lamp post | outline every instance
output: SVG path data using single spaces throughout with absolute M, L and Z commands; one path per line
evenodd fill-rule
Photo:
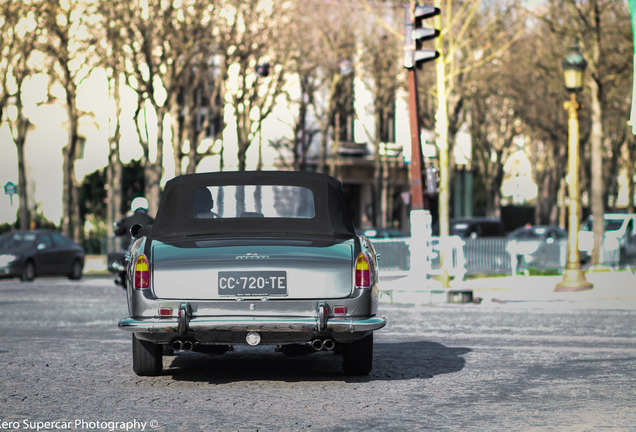
M 564 108 L 568 113 L 568 146 L 569 208 L 568 239 L 568 260 L 563 275 L 563 279 L 555 286 L 555 291 L 579 291 L 591 289 L 594 285 L 587 281 L 581 268 L 578 238 L 580 223 L 579 217 L 580 201 L 579 178 L 579 133 L 577 93 L 583 88 L 583 76 L 587 63 L 581 54 L 578 44 L 574 44 L 570 49 L 563 62 L 563 66 L 565 86 L 570 94 L 570 100 L 564 103 Z

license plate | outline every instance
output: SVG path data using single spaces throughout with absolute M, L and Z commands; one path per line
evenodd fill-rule
M 285 271 L 220 271 L 218 275 L 218 294 L 229 296 L 283 296 L 287 295 L 287 279 Z

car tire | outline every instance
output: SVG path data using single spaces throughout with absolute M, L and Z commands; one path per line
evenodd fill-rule
M 69 280 L 80 280 L 82 277 L 83 267 L 81 261 L 76 259 L 73 263 L 71 267 L 71 270 L 68 276 Z
M 21 281 L 26 282 L 30 282 L 34 280 L 35 278 L 36 271 L 34 262 L 32 260 L 28 260 L 25 264 L 22 270 L 20 277 Z
M 343 357 L 343 368 L 346 374 L 351 375 L 368 375 L 372 369 L 373 359 L 373 332 L 363 338 L 352 343 L 344 344 L 342 349 Z
M 147 341 L 139 340 L 133 333 L 132 337 L 133 355 L 133 371 L 140 376 L 156 376 L 160 374 L 162 370 L 162 363 L 163 347 L 161 344 L 157 344 Z
M 630 264 L 630 262 L 634 259 L 630 256 L 627 248 L 623 246 L 619 250 L 619 252 L 618 263 L 620 267 L 624 267 L 629 268 Z

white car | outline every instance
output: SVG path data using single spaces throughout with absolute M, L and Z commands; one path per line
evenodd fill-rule
M 606 254 L 612 251 L 620 252 L 619 259 L 622 261 L 636 256 L 636 214 L 609 213 L 604 215 L 604 228 L 605 236 L 603 244 L 603 249 Z M 586 261 L 591 256 L 594 244 L 593 223 L 593 219 L 591 215 L 583 224 L 579 233 L 579 248 L 582 260 Z

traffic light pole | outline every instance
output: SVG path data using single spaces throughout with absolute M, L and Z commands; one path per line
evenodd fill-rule
M 438 15 L 440 11 L 435 6 L 419 5 L 412 1 L 410 5 L 405 5 L 405 19 L 404 23 L 405 33 L 405 46 L 404 65 L 408 72 L 409 118 L 411 141 L 411 167 L 410 171 L 411 183 L 411 210 L 430 210 L 428 197 L 424 193 L 424 187 L 426 180 L 424 172 L 425 166 L 421 148 L 419 117 L 419 108 L 417 82 L 417 64 L 433 60 L 440 55 L 437 51 L 429 49 L 422 49 L 419 45 L 421 41 L 434 38 L 440 34 L 438 30 L 421 26 L 423 19 Z
M 419 122 L 419 110 L 416 67 L 408 69 L 408 87 L 409 109 L 409 119 L 411 142 L 411 163 L 410 167 L 411 187 L 411 210 L 419 210 L 423 209 L 430 210 L 428 200 L 425 196 L 423 187 L 424 181 L 423 171 L 424 163 L 421 147 L 420 129 Z
M 424 193 L 425 182 L 424 171 L 424 161 L 421 149 L 421 143 L 419 121 L 419 113 L 417 85 L 417 76 L 416 67 L 408 69 L 409 118 L 411 141 L 411 161 L 410 168 L 411 190 L 410 228 L 412 241 L 410 247 L 412 261 L 410 275 L 418 285 L 423 283 L 427 278 L 430 271 L 430 262 L 427 258 L 429 246 L 430 248 L 432 217 L 430 210 L 428 197 Z M 417 259 L 420 264 L 415 264 Z
M 439 14 L 439 9 L 431 6 L 418 5 L 412 0 L 410 5 L 405 5 L 405 44 L 404 65 L 408 72 L 409 121 L 411 142 L 411 162 L 410 167 L 411 189 L 411 208 L 410 215 L 411 237 L 411 252 L 412 262 L 410 276 L 418 284 L 424 284 L 430 273 L 429 250 L 430 246 L 432 217 L 426 188 L 425 163 L 422 155 L 419 118 L 419 104 L 417 80 L 417 65 L 429 61 L 433 60 L 440 55 L 437 51 L 429 49 L 422 49 L 420 45 L 421 41 L 433 38 L 439 34 L 438 30 L 422 27 L 422 19 Z

